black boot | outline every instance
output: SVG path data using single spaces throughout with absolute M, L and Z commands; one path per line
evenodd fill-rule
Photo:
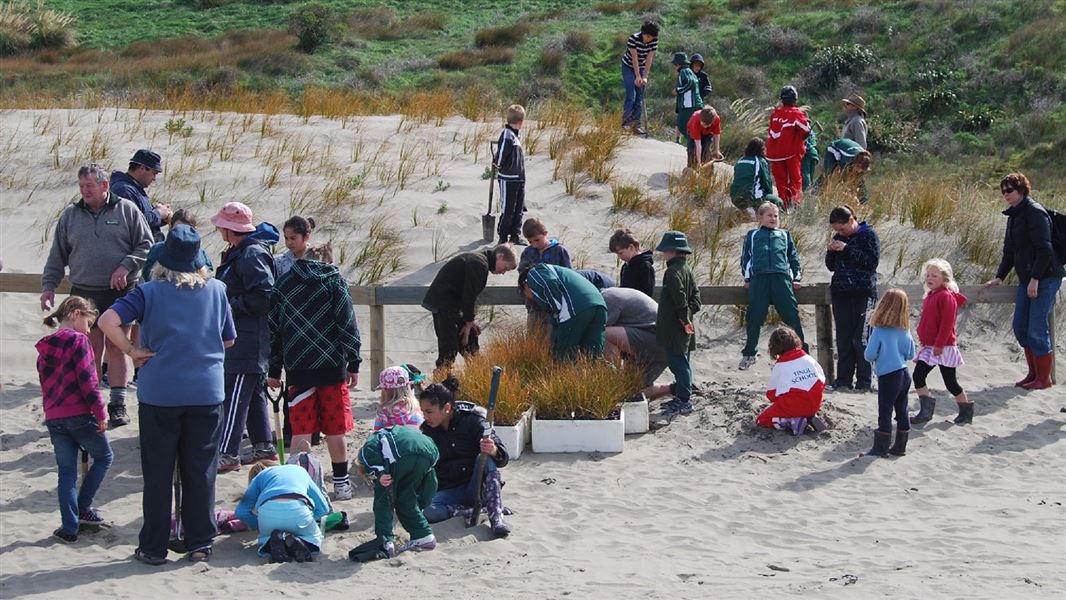
M 906 454 L 906 450 L 909 434 L 909 429 L 897 429 L 894 443 L 887 453 L 897 456 L 903 456 Z
M 962 403 L 958 404 L 959 412 L 953 422 L 956 424 L 972 424 L 974 409 L 973 401 L 968 403 Z
M 892 436 L 891 432 L 884 432 L 877 430 L 875 430 L 874 444 L 871 450 L 866 454 L 869 456 L 873 456 L 882 457 L 887 455 Z
M 929 421 L 932 419 L 936 402 L 934 397 L 930 396 L 919 396 L 920 406 L 919 412 L 910 417 L 910 423 L 924 423 Z
M 110 402 L 107 407 L 109 418 L 108 428 L 112 429 L 127 425 L 131 423 L 124 403 L 116 402 Z
M 486 472 L 483 485 L 483 495 L 485 502 L 485 507 L 489 517 L 490 526 L 495 537 L 507 537 L 511 532 L 510 528 L 503 520 L 504 507 L 503 507 L 501 491 L 502 486 L 498 470 L 491 472 Z

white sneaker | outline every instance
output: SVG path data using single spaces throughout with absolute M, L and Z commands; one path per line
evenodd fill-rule
M 738 366 L 738 370 L 747 370 L 757 362 L 757 356 L 743 356 Z
M 353 487 L 351 481 L 344 481 L 340 482 L 334 482 L 334 500 L 350 500 L 353 496 Z

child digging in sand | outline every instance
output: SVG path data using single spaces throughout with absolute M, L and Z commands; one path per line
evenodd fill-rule
M 758 426 L 789 431 L 796 437 L 804 432 L 809 424 L 818 432 L 824 431 L 827 427 L 817 414 L 821 407 L 825 385 L 825 376 L 819 364 L 802 349 L 802 341 L 795 331 L 788 327 L 780 327 L 772 332 L 768 344 L 768 354 L 777 361 L 771 373 L 766 395 L 772 404 L 760 413 L 756 420 Z
M 958 404 L 958 414 L 954 420 L 955 424 L 972 424 L 974 405 L 957 381 L 956 369 L 965 363 L 957 345 L 956 322 L 958 311 L 966 302 L 966 297 L 959 293 L 951 265 L 943 259 L 931 259 L 923 265 L 924 280 L 927 291 L 923 304 L 917 331 L 920 344 L 913 377 L 916 392 L 920 402 L 920 412 L 910 418 L 912 423 L 923 423 L 931 420 L 935 406 L 935 400 L 926 384 L 926 378 L 933 369 L 939 367 L 946 387 Z
M 249 486 L 236 509 L 237 517 L 251 528 L 259 530 L 258 545 L 258 555 L 269 558 L 272 563 L 295 561 L 300 562 L 312 561 L 314 555 L 319 553 L 323 538 L 318 521 L 332 512 L 329 501 L 304 468 L 295 464 L 279 465 L 274 461 L 259 461 L 249 471 Z
M 878 379 L 878 425 L 875 435 L 874 445 L 868 455 L 883 456 L 890 454 L 901 456 L 905 454 L 909 434 L 910 424 L 907 412 L 907 401 L 912 379 L 905 363 L 914 357 L 914 343 L 909 331 L 909 303 L 905 292 L 899 289 L 889 289 L 880 300 L 871 317 L 870 324 L 873 328 L 868 340 L 864 356 L 872 364 Z M 892 434 L 892 419 L 894 411 L 897 423 L 895 443 L 890 449 L 889 444 Z
M 87 299 L 71 295 L 50 315 L 42 321 L 49 327 L 59 327 L 58 331 L 43 338 L 35 344 L 39 354 L 37 363 L 43 399 L 45 421 L 54 449 L 58 471 L 58 496 L 62 525 L 52 533 L 54 537 L 65 543 L 76 543 L 80 524 L 100 525 L 104 520 L 91 504 L 112 462 L 113 456 L 105 431 L 108 423 L 103 400 L 99 391 L 94 355 L 87 335 L 97 316 L 97 311 Z M 78 490 L 77 485 L 77 464 L 80 450 L 86 452 L 94 459 Z

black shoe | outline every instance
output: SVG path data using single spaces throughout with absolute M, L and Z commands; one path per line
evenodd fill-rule
M 903 430 L 897 429 L 894 444 L 888 451 L 888 453 L 896 456 L 903 456 L 906 454 L 906 450 L 909 434 L 909 430 Z
M 53 537 L 60 541 L 64 543 L 71 544 L 78 542 L 78 536 L 75 532 L 74 534 L 64 532 L 62 528 L 58 528 L 52 533 Z
M 288 555 L 292 557 L 297 563 L 312 562 L 313 558 L 310 550 L 307 546 L 304 541 L 294 534 L 291 534 L 284 539 L 284 545 L 288 552 Z
M 290 562 L 290 558 L 282 532 L 278 530 L 272 532 L 268 542 L 268 547 L 270 559 L 269 563 L 285 563 Z
M 502 245 L 508 243 L 508 240 L 506 236 L 500 236 L 500 238 L 498 242 L 499 245 Z
M 521 246 L 527 246 L 528 244 L 526 241 L 517 236 L 510 236 L 510 243 L 514 245 Z
M 125 405 L 121 403 L 109 403 L 107 407 L 109 418 L 108 428 L 112 429 L 123 426 L 128 425 L 130 421 Z

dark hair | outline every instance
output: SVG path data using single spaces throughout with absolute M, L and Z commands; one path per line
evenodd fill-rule
M 609 241 L 609 252 L 615 252 L 627 248 L 634 244 L 639 250 L 640 246 L 640 242 L 629 229 L 617 229 L 612 235 Z
M 1023 198 L 1029 196 L 1031 188 L 1028 178 L 1023 174 L 1019 172 L 1015 172 L 1007 175 L 1001 181 L 1000 186 L 1001 190 L 1005 187 L 1010 187 L 1016 189 L 1021 193 Z
M 190 211 L 183 208 L 175 211 L 172 215 L 170 221 L 170 225 L 173 226 L 183 223 L 187 224 L 195 229 L 197 226 L 197 217 Z
M 744 155 L 747 156 L 765 156 L 765 150 L 766 146 L 764 140 L 758 137 L 755 137 L 749 141 L 746 147 Z
M 98 311 L 92 302 L 85 298 L 78 296 L 69 296 L 49 315 L 43 319 L 43 324 L 49 327 L 56 327 L 76 311 L 80 311 L 85 314 L 91 316 L 94 322 L 98 315 Z
M 520 270 L 518 280 L 517 286 L 519 295 L 524 295 L 524 289 L 527 284 L 529 270 L 533 267 L 527 267 L 527 268 Z
M 768 352 L 772 358 L 776 359 L 790 350 L 802 347 L 802 341 L 795 331 L 789 327 L 785 326 L 780 326 L 771 333 L 768 344 Z
M 528 239 L 537 235 L 545 235 L 549 232 L 543 222 L 536 218 L 529 218 L 522 224 L 522 233 L 525 238 Z
M 455 395 L 459 389 L 459 380 L 453 375 L 449 375 L 445 380 L 440 383 L 435 383 L 428 386 L 419 397 L 419 401 L 425 401 L 434 406 L 441 407 L 455 402 Z
M 869 169 L 872 163 L 872 154 L 866 150 L 862 150 L 856 154 L 852 161 L 852 167 L 861 167 L 865 170 Z
M 308 235 L 315 229 L 315 223 L 314 218 L 298 216 L 294 216 L 285 221 L 282 230 L 290 229 L 295 233 L 302 236 Z
M 829 216 L 829 224 L 847 224 L 855 215 L 855 211 L 848 205 L 841 205 L 832 209 Z
M 646 21 L 641 25 L 640 33 L 643 34 L 650 35 L 654 37 L 658 37 L 660 32 L 660 28 L 658 24 L 653 21 Z

